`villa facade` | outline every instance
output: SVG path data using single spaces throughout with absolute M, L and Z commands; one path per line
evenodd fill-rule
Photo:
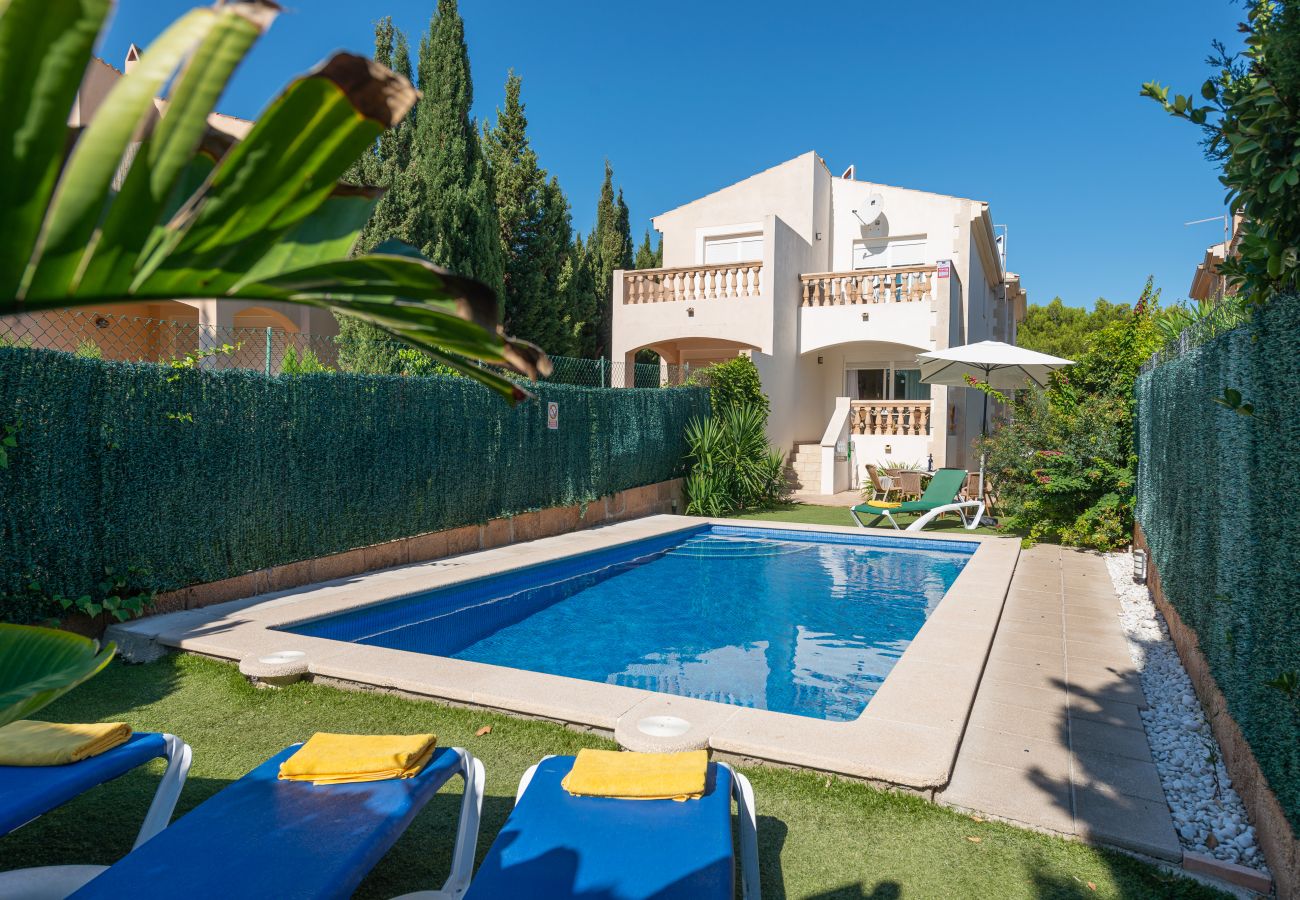
M 654 218 L 654 227 L 662 233 L 664 269 L 617 271 L 614 277 L 612 358 L 631 362 L 641 349 L 653 349 L 666 364 L 705 366 L 745 353 L 755 362 L 771 402 L 769 440 L 791 453 L 802 490 L 835 493 L 861 483 L 863 465 L 888 460 L 912 465 L 971 466 L 971 444 L 980 432 L 983 395 L 971 389 L 921 385 L 916 354 L 984 340 L 1013 342 L 1027 302 L 1018 276 L 1005 270 L 1005 236 L 999 237 L 987 203 L 858 180 L 852 168 L 836 177 L 812 151 Z

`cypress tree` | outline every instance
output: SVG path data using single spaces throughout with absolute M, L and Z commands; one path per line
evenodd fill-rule
M 574 317 L 574 296 L 566 291 L 562 282 L 566 266 L 570 265 L 573 249 L 573 235 L 570 205 L 557 179 L 552 177 L 545 186 L 541 196 L 541 217 L 538 224 L 535 247 L 541 293 L 538 305 L 537 343 L 545 349 L 555 348 L 554 353 L 561 355 L 571 354 L 575 351 L 572 326 L 566 323 Z
M 417 245 L 430 260 L 455 272 L 479 279 L 501 293 L 503 277 L 501 245 L 490 170 L 479 143 L 477 126 L 470 117 L 473 93 L 463 22 L 455 0 L 438 0 L 437 9 L 421 42 L 418 64 L 419 82 L 423 95 L 418 105 L 412 165 L 419 170 L 421 195 L 416 199 L 419 213 L 415 218 Z
M 557 285 L 557 293 L 565 311 L 562 318 L 567 346 L 567 354 L 584 358 L 593 358 L 598 355 L 593 349 L 597 346 L 596 319 L 598 291 L 592 265 L 592 257 L 581 235 L 575 235 Z
M 623 198 L 621 188 L 615 195 L 612 166 L 606 160 L 605 175 L 597 207 L 596 223 L 586 247 L 595 287 L 595 307 L 589 342 L 584 349 L 589 357 L 604 356 L 609 354 L 612 319 L 613 271 L 631 268 L 633 257 L 628 208 Z
M 652 244 L 650 230 L 646 229 L 643 241 L 636 252 L 633 266 L 637 269 L 650 269 L 662 267 L 662 240 L 656 245 Z
M 367 252 L 387 240 L 394 238 L 415 244 L 415 220 L 418 215 L 419 174 L 411 165 L 417 111 L 413 110 L 396 128 L 385 130 L 370 149 L 345 174 L 343 180 L 349 183 L 380 187 L 384 192 L 358 239 L 355 252 Z M 386 374 L 400 372 L 399 345 L 386 333 L 362 320 L 336 313 L 340 367 L 347 371 Z M 404 34 L 394 28 L 391 17 L 385 17 L 375 24 L 375 60 L 411 80 L 413 75 L 408 43 Z
M 520 98 L 521 78 L 512 72 L 507 78 L 504 108 L 498 111 L 496 125 L 484 131 L 483 148 L 492 172 L 504 271 L 503 292 L 505 327 L 510 334 L 535 342 L 551 352 L 568 343 L 562 321 L 564 312 L 557 286 L 561 271 L 570 251 L 571 225 L 568 205 L 556 179 L 547 180 L 547 173 L 538 164 L 537 157 L 528 140 L 526 111 Z

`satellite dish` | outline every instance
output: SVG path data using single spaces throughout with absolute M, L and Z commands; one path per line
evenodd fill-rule
M 851 211 L 865 227 L 877 222 L 884 213 L 884 197 L 879 193 L 874 193 L 868 196 L 865 207 Z

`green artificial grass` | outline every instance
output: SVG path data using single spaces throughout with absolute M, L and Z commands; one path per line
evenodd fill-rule
M 1097 897 L 1204 898 L 1224 895 L 1124 855 L 962 815 L 911 796 L 879 791 L 862 784 L 811 773 L 765 767 L 745 767 L 756 792 L 764 898 L 783 898 L 1093 898 Z M 480 860 L 508 814 L 522 771 L 545 754 L 569 754 L 582 747 L 610 747 L 609 742 L 553 724 L 373 693 L 355 693 L 303 682 L 280 690 L 256 690 L 243 679 L 234 666 L 194 656 L 174 655 L 147 666 L 114 665 L 41 712 L 41 717 L 61 721 L 126 721 L 138 730 L 170 731 L 194 747 L 194 764 L 177 811 L 182 814 L 287 745 L 319 730 L 379 733 L 435 731 L 441 744 L 465 746 L 486 765 L 487 787 L 479 845 Z M 102 786 L 0 840 L 0 868 L 67 863 L 108 863 L 129 850 L 162 768 L 159 762 Z M 440 886 L 448 871 L 460 791 L 457 779 L 434 799 L 356 893 L 359 898 L 382 897 Z M 491 733 L 475 736 L 481 726 L 491 726 Z
M 765 510 L 740 514 L 736 518 L 824 525 L 855 526 L 848 507 L 838 507 L 796 503 L 791 503 Z M 962 527 L 960 520 L 955 513 L 936 518 L 925 527 L 925 533 L 938 533 L 954 535 L 969 534 L 1011 536 L 1016 536 L 1007 530 L 982 526 L 970 531 Z M 893 533 L 893 528 L 885 518 L 874 521 L 862 516 L 869 528 L 880 528 Z M 901 528 L 905 528 L 919 516 L 908 514 L 900 514 L 894 517 Z

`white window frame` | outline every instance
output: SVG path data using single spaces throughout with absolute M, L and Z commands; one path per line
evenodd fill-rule
M 705 247 L 707 239 L 726 238 L 739 238 L 757 235 L 764 236 L 762 222 L 751 222 L 727 225 L 706 227 L 696 229 L 695 265 L 700 266 L 704 265 Z
M 928 252 L 928 238 L 924 235 L 914 235 L 894 238 L 871 238 L 854 240 L 851 251 L 851 260 L 854 271 L 879 268 L 913 267 L 927 264 Z M 883 245 L 884 252 L 873 258 L 874 265 L 860 265 L 860 255 L 867 247 Z M 921 247 L 918 261 L 896 262 L 899 249 Z

